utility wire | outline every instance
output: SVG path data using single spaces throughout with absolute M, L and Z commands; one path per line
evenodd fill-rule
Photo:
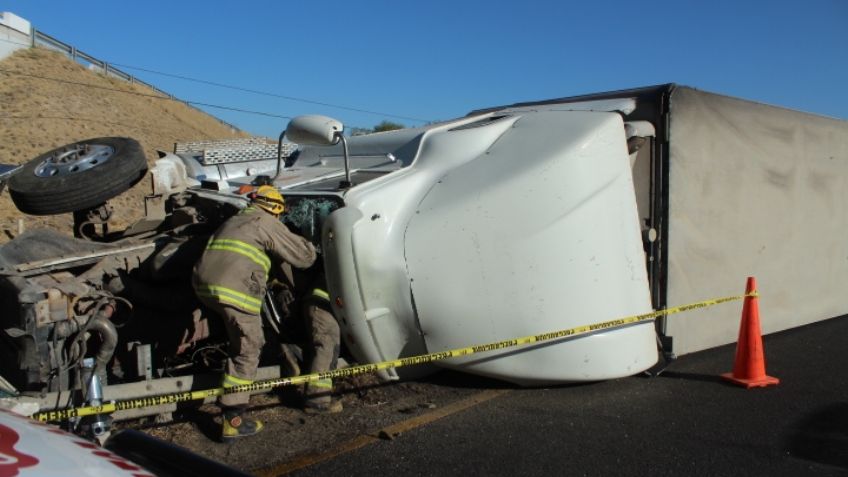
M 418 118 L 345 106 L 313 100 L 284 95 L 215 82 L 169 73 L 118 63 L 106 61 L 107 64 L 129 69 L 136 70 L 167 77 L 214 86 L 217 87 L 250 93 L 265 96 L 272 97 L 305 103 L 374 115 L 425 123 L 434 122 L 431 120 Z M 9 40 L 0 39 L 0 41 L 21 45 L 25 44 Z M 245 112 L 237 109 L 234 111 Z
M 4 115 L 0 114 L 0 121 L 5 120 L 52 120 L 77 121 L 87 123 L 98 123 L 125 128 L 130 128 L 133 130 L 138 130 L 150 133 L 169 133 L 173 131 L 169 128 L 154 128 L 131 124 L 127 124 L 119 122 L 106 120 L 99 118 L 92 118 L 77 116 L 61 116 L 39 115 Z M 198 127 L 189 126 L 198 131 L 201 131 Z
M 381 112 L 362 109 L 344 106 L 312 100 L 273 93 L 235 86 L 179 75 L 157 71 L 129 65 L 111 62 L 108 64 L 126 68 L 178 79 L 210 85 L 222 88 L 230 89 L 260 95 L 317 105 L 351 111 L 381 116 L 427 123 L 433 121 L 429 120 Z
M 293 119 L 289 116 L 279 115 L 260 111 L 256 111 L 195 101 L 183 100 L 159 95 L 143 93 L 135 91 L 129 91 L 86 83 L 72 81 L 56 78 L 30 74 L 0 68 L 0 73 L 22 76 L 68 84 L 121 93 L 130 94 L 138 96 L 170 101 L 178 102 L 196 106 L 200 106 L 263 116 L 284 119 Z

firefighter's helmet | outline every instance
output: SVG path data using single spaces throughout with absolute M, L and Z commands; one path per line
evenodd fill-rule
M 277 189 L 268 185 L 264 185 L 259 187 L 255 193 L 251 195 L 252 202 L 257 206 L 274 215 L 281 215 L 285 210 L 285 200 Z

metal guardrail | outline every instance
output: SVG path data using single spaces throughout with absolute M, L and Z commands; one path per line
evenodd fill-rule
M 222 120 L 190 104 L 186 101 L 180 99 L 138 78 L 88 54 L 76 48 L 34 28 L 31 29 L 31 47 L 41 46 L 64 54 L 75 61 L 87 64 L 102 71 L 107 76 L 114 77 L 134 84 L 138 84 L 147 87 L 169 99 L 182 102 L 188 106 L 216 119 L 221 123 L 236 130 L 241 131 L 239 127 Z

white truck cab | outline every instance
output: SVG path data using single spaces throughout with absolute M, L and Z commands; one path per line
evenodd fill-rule
M 618 109 L 632 107 L 626 100 L 594 104 L 610 111 L 565 110 L 557 107 L 516 109 L 482 114 L 424 127 L 343 139 L 340 122 L 316 116 L 294 119 L 286 134 L 301 145 L 295 162 L 277 173 L 274 182 L 290 203 L 290 215 L 303 212 L 297 204 L 337 202 L 320 221 L 322 253 L 333 305 L 347 347 L 359 361 L 368 363 L 549 332 L 652 311 L 627 141 L 627 127 Z M 654 324 L 645 323 L 523 348 L 494 351 L 439 363 L 437 365 L 526 385 L 591 381 L 628 376 L 648 369 L 658 361 Z M 382 374 L 382 378 L 397 379 L 394 369 Z M 397 370 L 420 375 L 421 369 Z

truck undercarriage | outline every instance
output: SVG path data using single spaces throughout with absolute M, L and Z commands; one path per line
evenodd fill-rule
M 35 230 L 26 232 L 0 248 L 0 305 L 4 311 L 3 331 L 0 335 L 0 373 L 4 378 L 4 396 L 15 396 L 18 401 L 35 403 L 40 410 L 58 409 L 85 403 L 92 371 L 102 386 L 103 400 L 129 399 L 195 389 L 217 388 L 227 353 L 227 339 L 220 319 L 200 305 L 190 286 L 191 269 L 205 247 L 208 238 L 224 220 L 249 203 L 244 195 L 222 194 L 211 189 L 172 194 L 163 201 L 164 211 L 158 219 L 149 217 L 120 232 L 75 238 L 50 230 Z M 290 310 L 282 310 L 274 294 L 287 292 L 284 288 L 271 286 L 262 313 L 266 338 L 259 379 L 278 378 L 287 368 L 286 358 L 304 359 L 299 351 L 307 338 L 295 313 L 299 302 L 290 303 Z M 319 242 L 321 221 L 342 202 L 337 196 L 289 197 L 287 224 L 300 234 Z M 115 413 L 117 419 L 173 412 L 175 404 Z M 85 357 L 94 358 L 94 362 L 84 366 Z

